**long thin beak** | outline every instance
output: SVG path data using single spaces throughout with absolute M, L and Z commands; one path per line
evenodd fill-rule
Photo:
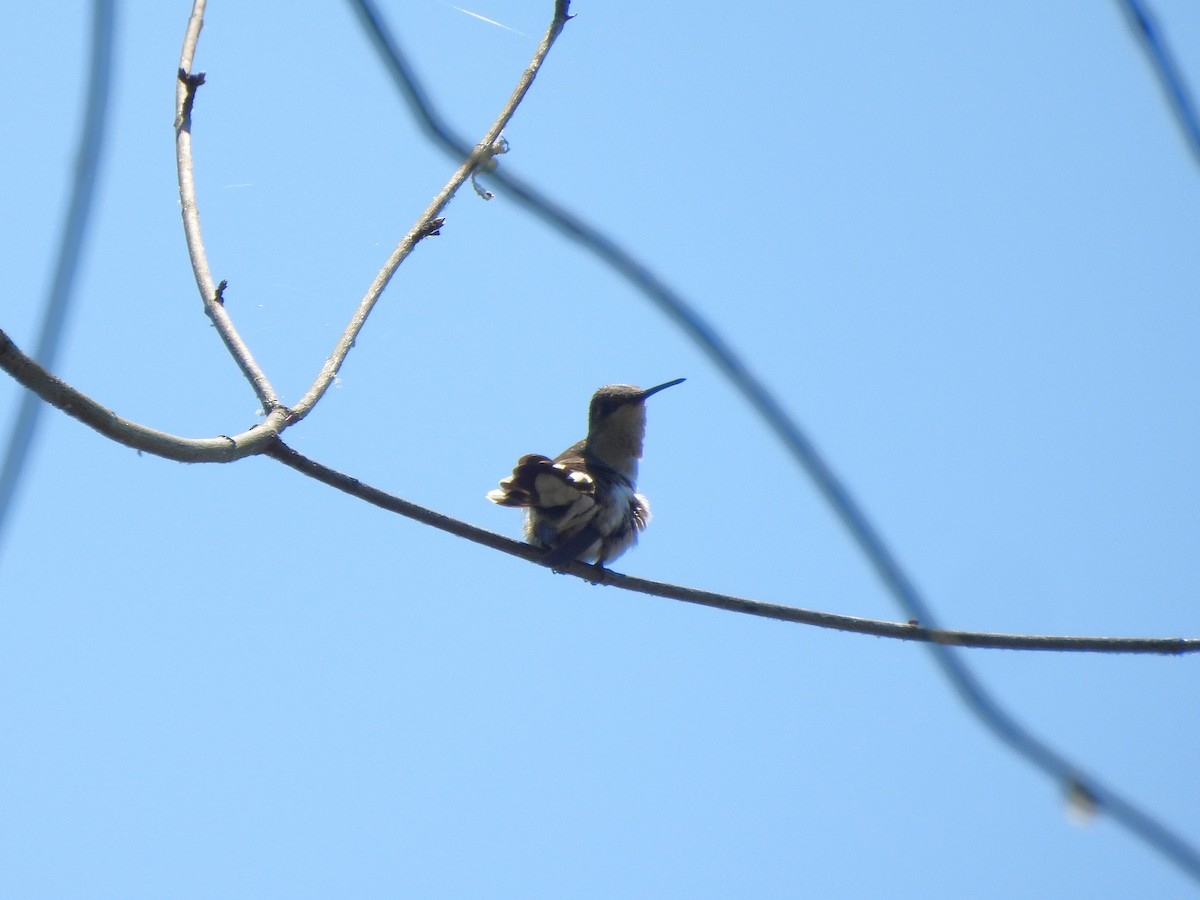
M 677 385 L 685 381 L 685 378 L 680 378 L 646 389 L 641 392 L 640 400 L 644 401 L 650 396 L 669 387 Z

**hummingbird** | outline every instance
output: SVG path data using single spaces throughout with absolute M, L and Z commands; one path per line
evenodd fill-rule
M 511 475 L 500 481 L 500 487 L 487 493 L 487 498 L 498 505 L 525 508 L 524 536 L 527 542 L 548 551 L 544 561 L 552 567 L 576 560 L 604 565 L 632 547 L 651 517 L 647 498 L 635 492 L 639 460 L 642 456 L 645 430 L 645 401 L 655 393 L 685 381 L 681 378 L 645 389 L 626 384 L 610 384 L 597 390 L 590 401 L 587 436 L 552 459 L 534 453 L 521 457 Z

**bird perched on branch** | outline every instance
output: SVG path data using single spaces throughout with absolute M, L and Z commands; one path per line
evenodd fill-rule
M 606 385 L 595 392 L 589 407 L 588 436 L 552 459 L 532 453 L 521 458 L 511 474 L 486 496 L 495 504 L 525 508 L 524 536 L 528 543 L 549 550 L 544 562 L 555 567 L 576 559 L 604 566 L 631 547 L 651 517 L 647 499 L 635 491 L 639 460 L 642 456 L 645 427 L 645 401 L 655 393 L 685 381 L 681 378 L 646 389 L 624 384 Z

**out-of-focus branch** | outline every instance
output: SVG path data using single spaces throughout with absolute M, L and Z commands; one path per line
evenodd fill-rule
M 1124 10 L 1128 22 L 1144 49 L 1166 97 L 1168 103 L 1195 161 L 1200 164 L 1200 120 L 1190 92 L 1179 67 L 1147 6 L 1138 0 L 1117 0 Z
M 87 232 L 100 166 L 100 161 L 108 117 L 107 112 L 112 77 L 116 11 L 116 0 L 98 0 L 93 6 L 90 59 L 84 83 L 86 98 L 70 198 L 61 234 L 53 278 L 46 300 L 35 354 L 46 366 L 53 366 L 57 357 Z M 43 406 L 33 395 L 24 395 L 21 399 L 0 467 L 0 540 L 3 536 L 35 437 Z
M 344 331 L 307 392 L 288 412 L 284 427 L 305 417 L 328 390 L 383 292 L 401 264 L 423 238 L 436 231 L 439 214 L 466 180 L 478 169 L 485 168 L 502 145 L 502 132 L 525 96 L 568 17 L 566 3 L 559 1 L 547 32 L 505 106 L 480 143 L 466 155 L 460 166 L 390 255 L 364 295 Z M 180 60 L 176 98 L 176 131 L 177 165 L 182 215 L 192 266 L 206 312 L 268 413 L 281 406 L 277 394 L 237 331 L 223 303 L 222 288 L 215 285 L 209 267 L 201 233 L 193 171 L 191 140 L 191 123 L 196 91 L 204 82 L 204 75 L 191 72 L 206 5 L 205 0 L 195 0 L 186 32 Z M 368 9 L 362 8 L 363 16 L 374 14 Z
M 872 521 L 807 434 L 713 326 L 706 322 L 685 300 L 616 241 L 512 175 L 499 170 L 491 176 L 511 196 L 564 235 L 581 244 L 637 287 L 708 355 L 777 436 L 795 461 L 805 470 L 906 616 L 937 630 L 934 612 Z M 1105 784 L 1090 776 L 1015 718 L 986 688 L 955 651 L 944 643 L 931 641 L 926 646 L 947 680 L 967 708 L 995 738 L 1065 788 L 1089 798 L 1117 822 L 1182 869 L 1193 879 L 1200 882 L 1200 851 Z M 446 128 L 378 16 L 364 20 L 368 33 L 399 89 L 432 139 L 453 155 L 461 154 L 457 140 Z M 367 7 L 371 0 L 350 0 L 359 7 Z M 556 6 L 565 13 L 566 0 L 557 0 Z
M 203 23 L 206 0 L 195 0 L 186 31 L 180 59 L 176 92 L 176 142 L 177 172 L 183 225 L 191 263 L 206 315 L 210 318 L 229 352 L 252 386 L 266 413 L 271 413 L 281 405 L 274 388 L 238 332 L 224 306 L 222 295 L 212 278 L 203 241 L 196 198 L 191 136 L 192 114 L 197 89 L 204 83 L 204 75 L 191 73 L 195 51 Z
M 396 247 L 372 282 L 315 381 L 303 397 L 291 409 L 293 421 L 304 418 L 326 392 L 353 346 L 369 315 L 398 268 L 421 239 L 430 233 L 432 224 L 465 181 L 478 169 L 485 168 L 502 145 L 502 133 L 528 91 L 568 18 L 566 3 L 556 3 L 552 20 L 528 67 L 522 74 L 513 93 L 481 141 L 466 157 L 451 178 Z M 359 3 L 355 6 L 361 16 L 369 20 L 376 14 L 368 4 Z

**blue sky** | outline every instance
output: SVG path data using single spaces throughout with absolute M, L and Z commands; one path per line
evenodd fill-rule
M 134 453 L 51 411 L 0 550 L 0 888 L 4 896 L 847 897 L 1192 896 L 1195 885 L 1108 820 L 1074 824 L 1057 787 L 1005 751 L 962 709 L 921 647 L 764 621 L 586 585 L 378 511 L 265 460 L 192 467 Z M 1116 4 L 758 4 L 751 14 L 621 0 L 582 0 L 511 128 L 504 165 L 619 238 L 717 325 L 826 452 L 948 627 L 1028 633 L 1196 636 L 1200 568 L 1200 392 L 1197 388 L 1200 176 Z M 612 273 L 500 195 L 486 204 L 467 189 L 447 209 L 447 225 L 401 267 L 329 395 L 287 438 L 300 451 L 407 499 L 516 537 L 520 517 L 483 499 L 522 453 L 555 453 L 583 435 L 587 398 L 602 383 L 689 381 L 651 400 L 642 482 L 656 519 L 619 571 L 844 614 L 903 620 L 813 488 L 702 355 Z M 200 211 L 214 276 L 228 279 L 227 309 L 286 401 L 305 392 L 379 265 L 454 169 L 417 131 L 345 4 L 212 3 L 195 67 L 206 72 L 194 128 Z M 122 6 L 111 127 L 96 212 L 58 374 L 126 418 L 189 437 L 234 433 L 254 424 L 258 404 L 201 312 L 180 228 L 173 145 L 174 76 L 189 5 L 181 2 Z M 1197 844 L 1200 840 L 1196 660 L 973 652 L 966 659 L 1022 721 Z M 56 15 L 15 8 L 0 13 L 0 105 L 7 119 L 0 328 L 32 348 L 67 190 L 82 97 L 88 7 L 69 3 Z M 550 2 L 380 4 L 446 117 L 473 140 L 491 123 L 549 22 Z M 1192 4 L 1159 2 L 1154 7 L 1194 85 L 1200 83 L 1200 14 Z M 1 380 L 0 427 L 7 429 L 20 389 Z

